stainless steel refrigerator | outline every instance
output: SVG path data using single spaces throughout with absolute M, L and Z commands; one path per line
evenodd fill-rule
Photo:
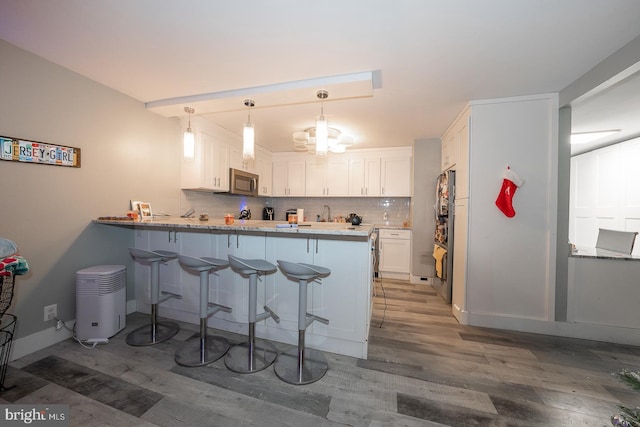
M 434 235 L 434 250 L 433 257 L 435 261 L 436 273 L 433 285 L 436 290 L 443 298 L 447 303 L 451 303 L 452 293 L 453 262 L 454 226 L 455 206 L 454 202 L 455 196 L 455 171 L 449 170 L 439 175 L 436 181 L 435 196 L 436 201 L 434 206 L 436 227 Z

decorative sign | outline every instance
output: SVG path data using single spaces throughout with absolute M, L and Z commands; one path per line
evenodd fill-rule
M 0 136 L 0 160 L 15 161 L 39 164 L 44 164 L 79 168 L 81 165 L 81 152 L 79 148 L 64 146 L 14 138 Z

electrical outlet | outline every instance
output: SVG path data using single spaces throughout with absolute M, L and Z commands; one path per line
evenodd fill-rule
M 57 304 L 53 304 L 44 307 L 44 321 L 54 320 L 57 316 Z
M 56 330 L 60 330 L 64 325 L 62 321 L 63 320 L 57 320 L 56 326 Z

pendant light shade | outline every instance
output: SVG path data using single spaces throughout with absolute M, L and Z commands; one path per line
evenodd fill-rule
M 316 121 L 316 156 L 322 156 L 327 155 L 328 147 L 328 124 L 323 115 Z
M 243 159 L 255 159 L 255 137 L 254 126 L 250 119 L 250 109 L 255 106 L 255 101 L 248 99 L 244 100 L 244 105 L 248 107 L 249 110 L 247 123 L 243 126 Z
M 184 111 L 188 113 L 189 117 L 188 126 L 186 130 L 183 135 L 183 156 L 186 158 L 195 158 L 195 136 L 190 126 L 190 115 L 195 112 L 194 108 L 190 107 L 184 107 Z

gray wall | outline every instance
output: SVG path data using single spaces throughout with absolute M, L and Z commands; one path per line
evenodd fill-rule
M 150 201 L 155 211 L 179 212 L 180 194 L 179 181 L 180 127 L 177 120 L 170 120 L 146 111 L 143 104 L 0 40 L 0 95 L 0 135 L 78 147 L 82 150 L 82 168 L 72 168 L 5 161 L 0 161 L 0 182 L 2 186 L 2 201 L 0 205 L 0 235 L 15 241 L 31 268 L 27 275 L 18 277 L 13 305 L 8 311 L 18 316 L 16 339 L 53 327 L 54 321 L 43 322 L 44 305 L 57 304 L 59 318 L 65 321 L 75 319 L 75 271 L 97 264 L 125 264 L 129 270 L 127 299 L 134 299 L 132 264 L 126 248 L 134 243 L 131 230 L 90 224 L 91 220 L 102 215 L 124 215 L 131 199 Z
M 427 139 L 425 140 L 416 140 L 414 144 L 414 165 L 413 170 L 414 194 L 412 200 L 413 226 L 412 275 L 419 277 L 434 277 L 435 265 L 433 257 L 433 235 L 435 227 L 434 205 L 435 201 L 435 184 L 441 168 L 441 139 Z

